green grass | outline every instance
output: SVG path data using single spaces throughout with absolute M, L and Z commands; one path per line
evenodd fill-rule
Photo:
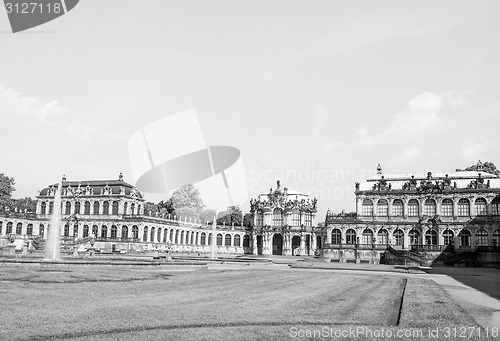
M 49 268 L 5 266 L 0 268 L 0 297 L 2 304 L 1 340 L 42 340 L 51 339 L 100 340 L 255 340 L 290 340 L 290 328 L 320 329 L 324 327 L 345 328 L 360 326 L 382 327 L 396 330 L 399 316 L 399 300 L 404 276 L 383 274 L 342 274 L 323 271 L 254 269 L 222 270 L 200 270 L 185 272 L 161 269 L 101 267 Z M 464 323 L 476 325 L 463 310 L 457 310 L 457 306 L 443 290 L 433 282 L 409 278 L 399 326 L 418 327 Z

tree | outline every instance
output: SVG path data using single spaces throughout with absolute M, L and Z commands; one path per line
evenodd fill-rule
M 222 224 L 229 225 L 241 225 L 243 217 L 242 212 L 239 207 L 240 206 L 235 205 L 237 206 L 229 206 L 226 211 L 221 211 L 218 215 L 217 224 L 222 225 Z
M 171 198 L 166 201 L 160 201 L 157 205 L 157 207 L 161 215 L 163 216 L 170 215 L 168 214 L 174 215 L 175 213 L 175 207 Z
M 192 184 L 186 184 L 173 192 L 171 198 L 173 205 L 177 211 L 178 208 L 192 208 L 199 214 L 205 206 L 200 196 L 199 190 Z
M 199 214 L 194 208 L 188 207 L 183 207 L 175 210 L 175 214 L 176 214 L 178 219 L 183 221 L 185 220 L 190 221 L 198 219 L 199 215 Z
M 500 176 L 500 170 L 491 162 L 490 162 L 487 161 L 482 164 L 483 167 L 483 171 L 489 173 L 494 174 L 498 176 Z M 477 171 L 477 164 L 475 164 L 464 169 L 464 171 Z M 457 171 L 460 171 L 460 169 L 457 169 Z
M 14 208 L 21 212 L 35 213 L 36 209 L 36 201 L 30 197 L 27 197 L 23 198 L 14 200 L 14 205 L 13 203 Z
M 158 208 L 157 204 L 150 202 L 145 202 L 143 206 L 144 208 L 144 213 L 147 215 L 155 216 L 156 215 L 155 213 L 159 211 Z
M 230 225 L 230 215 L 228 211 L 220 211 L 217 216 L 217 225 Z
M 15 186 L 14 188 L 15 183 L 13 178 L 10 178 L 2 173 L 0 173 L 0 211 L 11 210 L 13 207 L 13 203 L 11 197 L 12 194 L 15 190 Z
M 243 218 L 243 226 L 247 227 L 251 227 L 252 225 L 252 217 L 251 213 L 246 213 Z
M 206 223 L 208 221 L 209 223 L 213 222 L 214 218 L 216 215 L 216 211 L 212 209 L 203 209 L 200 214 L 199 216 L 200 220 L 202 223 Z

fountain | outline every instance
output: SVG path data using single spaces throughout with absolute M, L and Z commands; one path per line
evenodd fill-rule
M 61 218 L 61 194 L 62 182 L 60 182 L 54 196 L 54 207 L 49 228 L 48 235 L 48 239 L 46 245 L 46 259 L 54 261 L 60 260 L 60 240 Z

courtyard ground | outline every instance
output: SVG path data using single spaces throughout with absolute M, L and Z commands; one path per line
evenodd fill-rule
M 408 340 L 463 340 L 464 330 L 468 340 L 488 340 L 493 338 L 458 305 L 443 288 L 434 282 L 411 274 L 383 272 L 379 273 L 293 269 L 285 265 L 267 265 L 253 266 L 223 264 L 216 266 L 171 267 L 143 268 L 139 267 L 83 266 L 70 267 L 5 265 L 0 268 L 0 291 L 1 309 L 0 340 L 47 340 L 54 339 L 77 340 L 287 340 L 291 339 Z

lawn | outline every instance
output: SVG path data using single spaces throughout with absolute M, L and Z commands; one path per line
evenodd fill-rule
M 228 270 L 210 270 L 198 267 L 196 271 L 180 271 L 150 268 L 89 267 L 53 268 L 0 266 L 0 297 L 2 304 L 0 340 L 35 340 L 58 339 L 85 340 L 278 340 L 296 339 L 312 330 L 359 328 L 382 328 L 395 331 L 402 327 L 427 329 L 434 326 L 478 326 L 438 285 L 431 281 L 384 274 L 342 274 L 325 271 L 259 269 L 252 267 Z M 359 336 L 360 340 L 386 338 Z

